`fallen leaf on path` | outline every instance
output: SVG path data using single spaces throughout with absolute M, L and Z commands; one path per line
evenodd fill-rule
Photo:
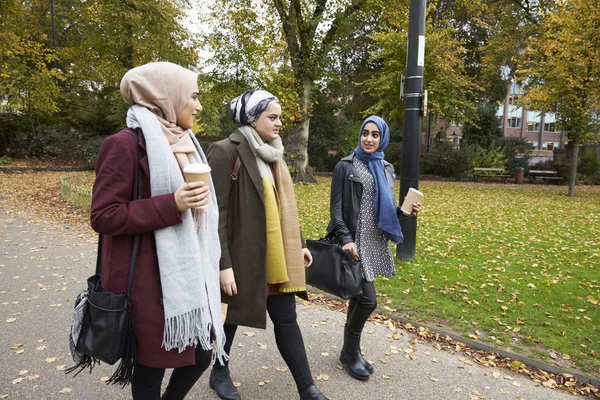
M 69 393 L 73 390 L 70 388 L 64 388 L 60 390 L 59 393 Z
M 22 378 L 19 378 L 12 380 L 12 384 L 17 384 L 21 382 L 24 378 L 20 377 Z
M 8 323 L 12 323 L 16 321 L 16 318 L 10 318 L 5 321 Z
M 12 349 L 16 349 L 24 345 L 21 343 L 16 343 L 18 344 L 14 344 L 9 348 Z

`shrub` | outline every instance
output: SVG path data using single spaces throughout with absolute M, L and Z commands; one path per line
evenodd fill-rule
M 473 145 L 471 146 L 467 146 L 465 150 L 472 152 L 473 156 L 471 159 L 470 169 L 477 167 L 484 168 L 507 168 L 507 158 L 501 147 L 497 147 L 491 150 L 487 150 L 477 145 Z
M 504 138 L 498 141 L 499 146 L 502 148 L 507 160 L 506 169 L 514 174 L 516 168 L 527 168 L 529 164 L 530 155 L 533 148 L 532 144 L 520 138 Z
M 12 164 L 12 159 L 10 157 L 6 156 L 2 156 L 1 158 L 0 156 L 0 165 L 8 165 Z
M 582 176 L 587 177 L 591 177 L 595 175 L 599 172 L 600 168 L 600 159 L 597 157 L 595 149 L 592 147 L 587 147 L 583 149 L 581 154 L 579 168 L 578 166 L 578 171 Z
M 451 143 L 442 142 L 431 149 L 429 153 L 421 152 L 421 172 L 425 174 L 431 174 L 443 177 L 451 177 L 459 180 L 465 178 L 468 174 L 470 169 L 472 154 L 470 147 L 463 149 L 454 149 Z

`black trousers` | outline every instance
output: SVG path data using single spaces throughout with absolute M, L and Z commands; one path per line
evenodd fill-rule
M 157 368 L 149 367 L 138 364 L 135 366 L 132 379 L 132 400 L 183 400 L 187 394 L 210 364 L 212 357 L 212 350 L 204 350 L 198 345 L 195 351 L 195 365 L 176 368 L 174 369 L 170 378 L 169 383 L 162 398 L 160 394 L 161 390 L 161 385 L 165 372 L 165 368 Z
M 347 321 L 347 329 L 352 332 L 361 333 L 366 322 L 371 314 L 377 308 L 377 301 L 374 282 L 366 281 L 363 277 L 362 282 L 362 288 L 363 292 L 361 294 L 350 299 L 348 304 Z
M 298 389 L 302 390 L 314 383 L 308 362 L 305 348 L 301 332 L 297 322 L 295 295 L 290 293 L 276 295 L 268 296 L 267 301 L 267 310 L 274 327 L 275 338 L 279 352 L 290 370 L 294 379 Z M 225 324 L 224 328 L 226 336 L 225 351 L 229 354 L 238 325 Z M 213 368 L 219 369 L 227 366 L 216 361 Z

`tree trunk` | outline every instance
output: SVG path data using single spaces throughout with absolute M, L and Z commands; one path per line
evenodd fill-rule
M 574 191 L 575 185 L 577 178 L 577 171 L 579 154 L 579 150 L 580 142 L 579 138 L 575 138 L 573 144 L 573 151 L 571 161 L 571 169 L 569 178 L 568 197 L 574 197 Z
M 312 168 L 308 165 L 308 145 L 310 118 L 309 110 L 310 106 L 310 96 L 313 84 L 311 78 L 305 77 L 303 80 L 303 84 L 301 100 L 301 120 L 294 128 L 290 136 L 286 146 L 288 166 L 294 182 L 308 182 L 315 183 L 317 182 L 313 174 Z

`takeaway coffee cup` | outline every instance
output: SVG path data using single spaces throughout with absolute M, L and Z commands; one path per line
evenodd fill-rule
M 184 167 L 183 171 L 186 182 L 193 182 L 202 181 L 206 185 L 210 185 L 211 174 L 210 176 L 211 168 L 207 164 L 195 163 L 193 164 L 189 164 Z M 204 208 L 208 207 L 208 203 L 201 207 L 199 208 Z
M 408 214 L 412 214 L 412 208 L 413 204 L 421 201 L 423 197 L 423 193 L 413 188 L 409 188 L 409 189 L 406 196 L 404 201 L 401 207 L 401 210 Z

